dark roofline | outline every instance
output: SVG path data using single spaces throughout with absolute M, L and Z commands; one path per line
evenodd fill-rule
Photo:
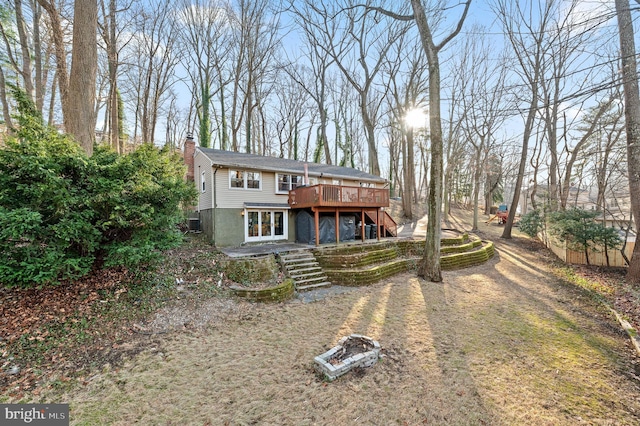
M 243 153 L 206 148 L 196 147 L 196 151 L 200 151 L 210 159 L 213 166 L 234 167 L 245 169 L 278 172 L 283 172 L 300 175 L 304 174 L 304 166 L 305 162 L 294 160 Z M 382 183 L 387 182 L 384 178 L 352 168 L 307 162 L 309 176 L 317 177 L 338 178 L 344 178 Z

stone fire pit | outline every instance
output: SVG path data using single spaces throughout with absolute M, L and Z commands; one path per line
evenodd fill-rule
M 316 370 L 328 380 L 332 381 L 345 374 L 352 369 L 358 367 L 369 367 L 375 364 L 379 357 L 381 348 L 378 342 L 369 337 L 358 334 L 353 334 L 342 338 L 335 347 L 324 353 L 315 357 L 314 361 Z

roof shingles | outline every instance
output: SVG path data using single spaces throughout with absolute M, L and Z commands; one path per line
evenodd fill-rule
M 233 167 L 248 169 L 278 172 L 282 172 L 303 175 L 305 162 L 282 158 L 270 157 L 251 154 L 198 147 L 198 149 L 211 160 L 214 166 Z M 384 178 L 352 168 L 314 163 L 308 162 L 308 169 L 309 176 L 317 177 L 321 176 L 329 178 L 344 178 L 381 183 L 387 181 Z

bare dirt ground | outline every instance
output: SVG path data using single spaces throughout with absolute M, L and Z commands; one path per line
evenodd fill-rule
M 481 224 L 480 234 L 496 243 L 497 255 L 484 266 L 444 273 L 443 283 L 426 282 L 409 273 L 379 283 L 305 304 L 299 299 L 276 305 L 251 305 L 230 301 L 207 304 L 204 316 L 185 305 L 177 311 L 166 310 L 144 326 L 151 330 L 163 330 L 163 334 L 149 334 L 147 349 L 116 368 L 106 368 L 72 387 L 44 393 L 35 400 L 70 403 L 72 424 L 217 425 L 255 424 L 266 425 L 411 425 L 434 424 L 461 425 L 573 425 L 580 424 L 625 425 L 640 424 L 640 384 L 638 358 L 613 316 L 582 291 L 561 282 L 550 273 L 550 257 L 544 249 L 520 240 L 500 241 L 501 226 Z M 350 373 L 331 383 L 324 382 L 313 373 L 313 358 L 334 345 L 341 337 L 351 333 L 365 334 L 379 341 L 385 356 L 380 362 L 358 374 Z M 169 317 L 179 317 L 182 312 L 192 326 L 175 327 L 165 334 Z M 458 217 L 458 226 L 469 230 L 467 213 Z

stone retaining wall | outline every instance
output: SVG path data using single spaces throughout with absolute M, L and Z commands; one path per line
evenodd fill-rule
M 260 302 L 278 302 L 287 300 L 293 297 L 295 288 L 293 279 L 286 279 L 284 282 L 276 286 L 263 289 L 251 289 L 234 286 L 230 287 L 233 293 L 238 297 L 245 298 L 251 301 Z

